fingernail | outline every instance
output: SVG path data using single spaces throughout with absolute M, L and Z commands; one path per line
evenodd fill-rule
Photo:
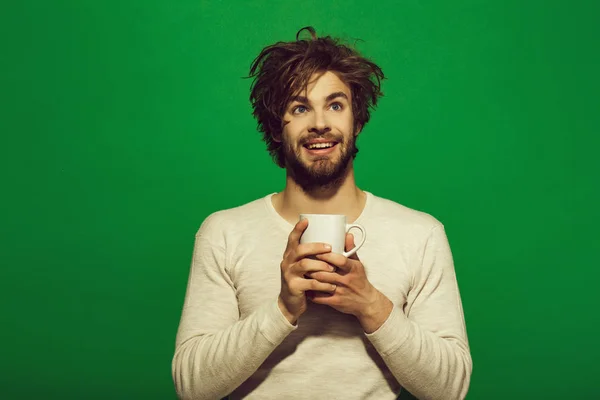
M 331 246 L 327 244 L 325 244 L 324 247 L 326 250 L 331 250 Z
M 330 266 L 329 269 L 329 271 L 333 272 L 335 269 L 335 268 Z

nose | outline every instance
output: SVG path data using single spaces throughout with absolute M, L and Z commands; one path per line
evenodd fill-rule
M 331 127 L 329 122 L 326 117 L 324 112 L 315 110 L 313 113 L 313 117 L 311 121 L 310 120 L 309 132 L 314 133 L 321 135 L 325 134 L 331 131 Z

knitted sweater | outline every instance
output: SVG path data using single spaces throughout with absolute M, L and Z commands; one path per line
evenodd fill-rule
M 230 395 L 230 399 L 395 399 L 403 387 L 419 399 L 463 399 L 468 391 L 472 366 L 461 301 L 451 252 L 443 225 L 432 216 L 366 192 L 367 200 L 363 212 L 356 221 L 366 229 L 366 241 L 357 254 L 364 266 L 369 281 L 394 303 L 393 310 L 381 327 L 371 334 L 366 334 L 354 316 L 341 313 L 330 307 L 309 302 L 308 308 L 295 325 L 290 324 L 278 308 L 277 300 L 281 285 L 280 265 L 288 236 L 293 226 L 276 212 L 271 202 L 272 194 L 236 208 L 215 212 L 205 219 L 197 234 L 172 366 L 173 378 L 178 396 L 183 399 L 217 399 Z M 354 232 L 357 244 L 360 240 L 360 231 Z

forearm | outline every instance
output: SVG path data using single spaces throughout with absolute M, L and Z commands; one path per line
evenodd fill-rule
M 466 338 L 450 335 L 443 337 L 422 329 L 415 323 L 407 318 L 399 307 L 394 308 L 388 319 L 376 332 L 367 335 L 370 340 L 400 384 L 419 399 L 437 399 L 444 400 L 463 399 L 466 395 L 469 386 L 472 364 Z
M 294 329 L 280 313 L 275 302 L 263 307 L 243 320 L 232 325 L 221 331 L 202 334 L 190 337 L 178 344 L 174 355 L 172 368 L 173 378 L 179 398 L 184 399 L 215 399 L 224 397 L 234 390 L 253 374 L 264 361 L 289 333 Z

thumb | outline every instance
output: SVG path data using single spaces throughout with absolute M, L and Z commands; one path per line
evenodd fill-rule
M 354 237 L 352 233 L 348 233 L 346 234 L 345 245 L 345 251 L 349 251 L 355 247 Z M 359 259 L 356 253 L 355 253 L 348 258 L 352 259 L 357 260 Z

